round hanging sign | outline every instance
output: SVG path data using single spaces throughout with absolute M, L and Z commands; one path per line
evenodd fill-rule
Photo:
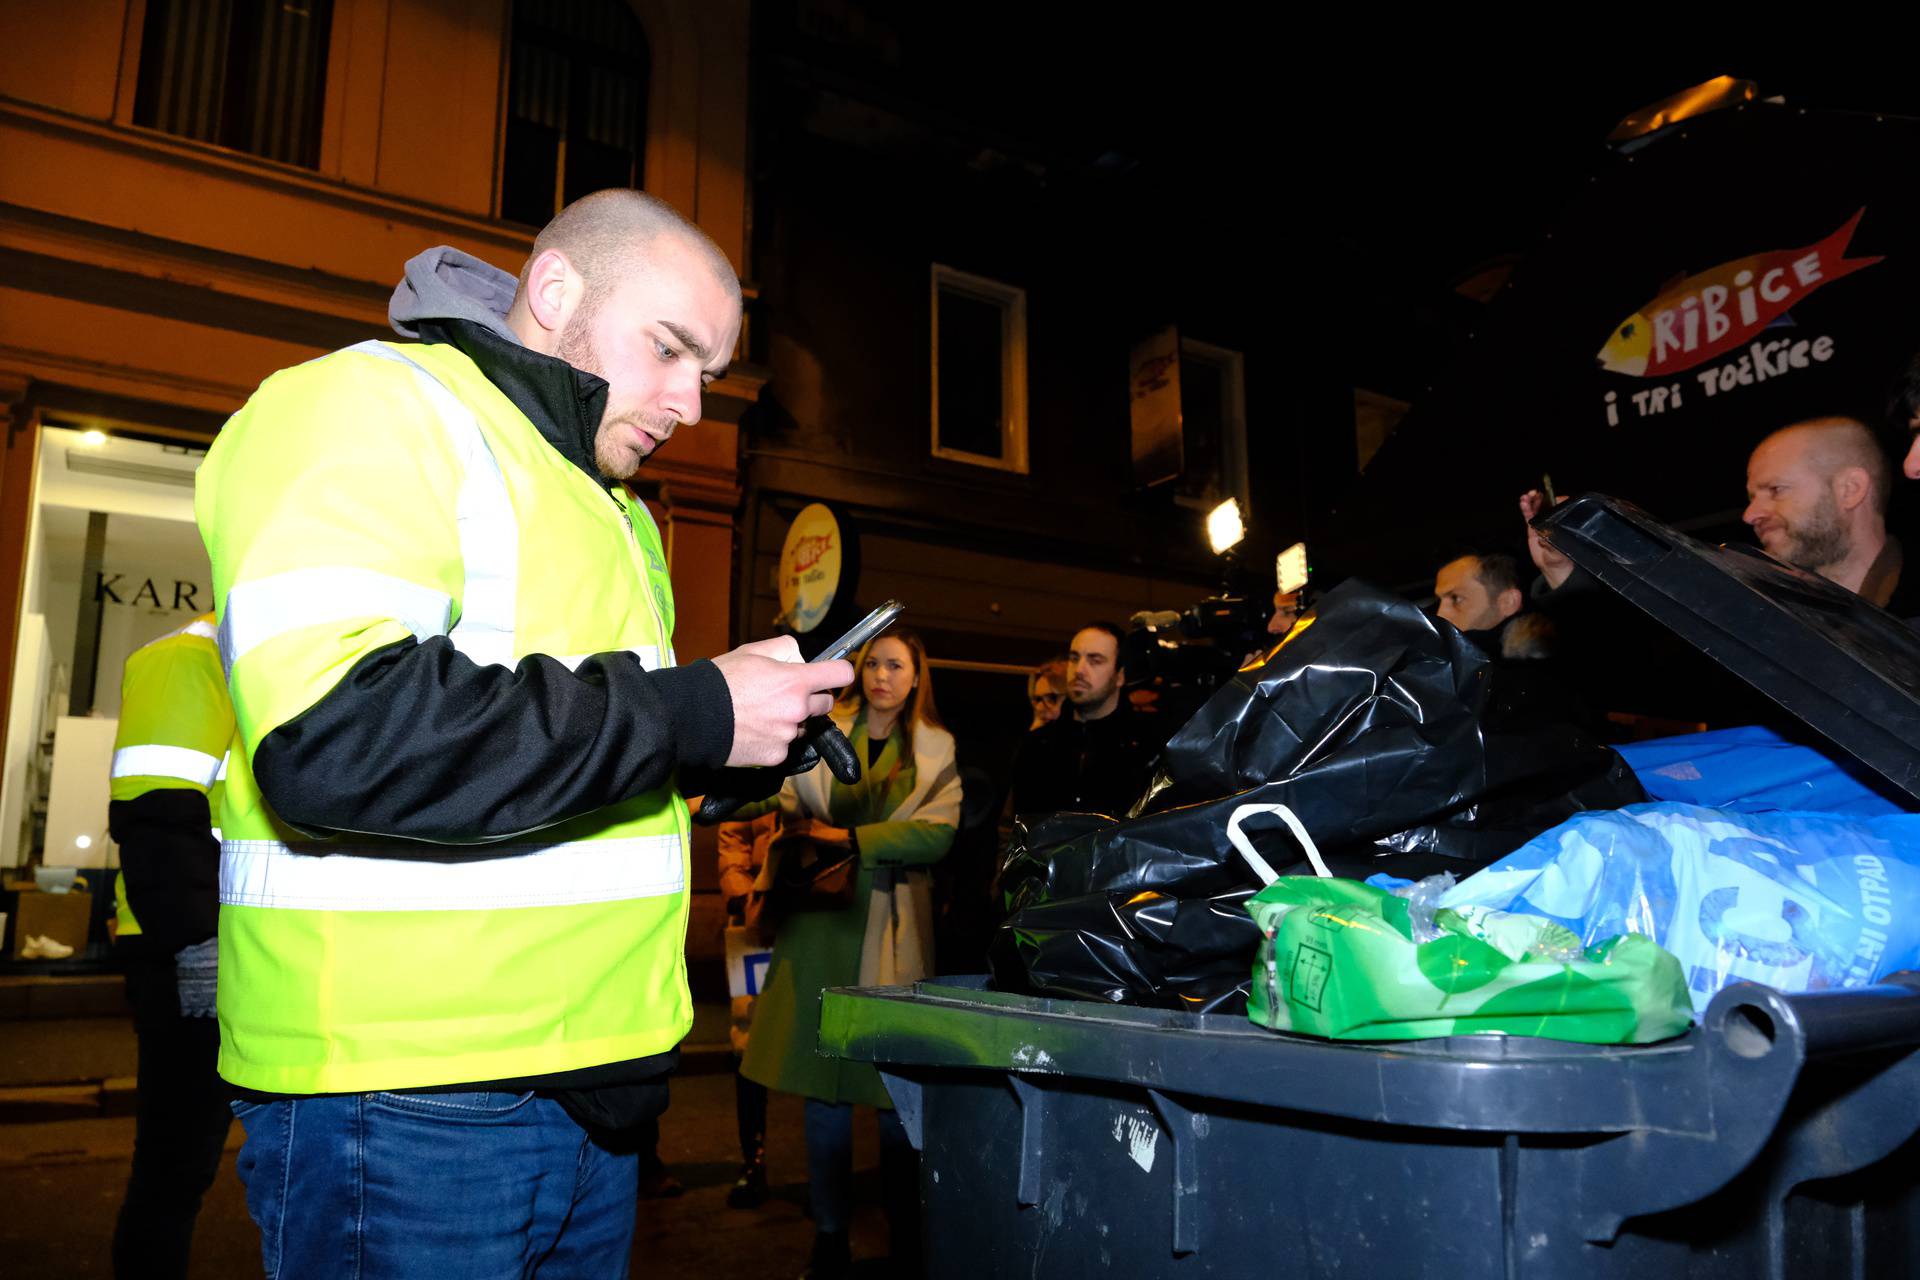
M 826 504 L 809 504 L 797 514 L 786 535 L 779 564 L 779 597 L 786 626 L 800 634 L 816 628 L 832 607 L 842 578 L 843 548 L 841 525 Z

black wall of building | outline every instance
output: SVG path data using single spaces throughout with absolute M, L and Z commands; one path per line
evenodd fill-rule
M 1155 275 L 1168 267 L 1125 260 L 1148 246 L 1130 246 L 1112 211 L 1011 178 L 943 174 L 910 157 L 874 156 L 805 136 L 786 140 L 777 163 L 761 172 L 757 254 L 771 383 L 746 425 L 752 455 L 790 463 L 830 462 L 873 497 L 910 507 L 937 493 L 944 521 L 1029 534 L 1055 554 L 1100 546 L 1140 564 L 1205 567 L 1198 514 L 1172 503 L 1170 492 L 1139 493 L 1132 481 L 1127 391 L 1128 351 L 1133 342 L 1174 319 L 1188 336 L 1246 353 L 1251 445 L 1264 454 L 1278 438 L 1252 315 L 1183 297 Z M 1025 477 L 931 456 L 931 268 L 935 262 L 1026 290 L 1029 471 Z
M 1752 542 L 1742 523 L 1747 455 L 1764 436 L 1795 421 L 1831 415 L 1852 415 L 1876 430 L 1896 464 L 1912 439 L 1903 415 L 1886 416 L 1887 391 L 1920 347 L 1920 326 L 1911 304 L 1920 269 L 1909 249 L 1920 199 L 1902 161 L 1920 135 L 1920 121 L 1887 115 L 1796 109 L 1763 102 L 1707 115 L 1622 147 L 1589 149 L 1590 180 L 1460 340 L 1430 389 L 1373 460 L 1361 485 L 1314 518 L 1324 531 L 1327 563 L 1392 584 L 1419 579 L 1450 555 L 1471 550 L 1525 551 L 1516 497 L 1549 473 L 1563 496 L 1596 490 L 1625 498 L 1709 541 Z M 1859 215 L 1842 251 L 1862 265 L 1824 278 L 1769 327 L 1747 331 L 1733 348 L 1661 376 L 1632 376 L 1603 366 L 1597 355 L 1621 322 L 1655 310 L 1651 301 L 1689 278 L 1718 278 L 1772 253 L 1794 258 L 1837 233 Z M 1905 482 L 1894 483 L 1889 522 L 1911 540 L 1920 508 Z M 1784 348 L 1818 341 L 1831 356 L 1784 368 Z M 1777 374 L 1738 366 L 1770 343 Z M 1665 406 L 1649 400 L 1653 389 L 1679 394 Z M 1702 379 L 1724 373 L 1711 395 Z
M 771 374 L 760 403 L 745 417 L 749 502 L 832 499 L 938 555 L 943 546 L 1001 557 L 996 571 L 1027 591 L 1089 575 L 1120 584 L 1101 612 L 1118 614 L 1194 601 L 1221 585 L 1221 567 L 1206 547 L 1202 511 L 1176 503 L 1169 487 L 1142 492 L 1132 475 L 1127 379 L 1131 345 L 1171 322 L 1183 336 L 1242 353 L 1252 529 L 1239 560 L 1249 590 L 1271 592 L 1272 552 L 1303 533 L 1303 512 L 1329 490 L 1312 476 L 1354 476 L 1351 387 L 1307 278 L 1328 268 L 1311 254 L 1278 261 L 1272 241 L 1252 236 L 1257 211 L 1174 187 L 1141 170 L 998 145 L 918 107 L 834 78 L 779 44 L 778 26 L 757 29 L 754 274 L 759 286 L 755 357 Z M 1026 291 L 1028 471 L 1024 476 L 931 456 L 931 267 L 937 263 Z M 982 630 L 1010 638 L 998 651 L 1025 660 L 1060 648 L 1055 619 L 1040 613 L 981 618 Z M 742 623 L 751 625 L 762 569 L 743 556 Z
M 921 510 L 954 537 L 1017 536 L 1028 556 L 1048 562 L 1164 566 L 1209 577 L 1197 515 L 1131 488 L 1124 384 L 1127 348 L 1162 325 L 1244 354 L 1252 517 L 1242 563 L 1270 567 L 1272 551 L 1304 536 L 1323 587 L 1352 572 L 1414 590 L 1454 551 L 1521 547 L 1514 496 L 1548 470 L 1567 492 L 1613 483 L 1678 521 L 1723 516 L 1740 505 L 1739 460 L 1777 406 L 1726 432 L 1593 428 L 1591 359 L 1607 326 L 1654 295 L 1665 277 L 1815 233 L 1765 217 L 1834 187 L 1841 214 L 1888 197 L 1853 188 L 1911 167 L 1862 154 L 1711 168 L 1715 177 L 1595 210 L 1594 192 L 1673 147 L 1609 158 L 1602 140 L 1624 116 L 1715 75 L 1747 76 L 1788 107 L 1913 114 L 1910 78 L 1817 70 L 1794 57 L 1727 57 L 1723 47 L 1589 48 L 1579 60 L 1540 56 L 1529 32 L 1385 30 L 1359 15 L 1348 32 L 1301 45 L 1286 13 L 1212 7 L 1142 16 L 1121 9 L 892 6 L 873 0 L 755 0 L 756 248 L 776 377 L 749 439 L 756 485 L 780 493 L 854 492 L 889 511 Z M 927 265 L 936 260 L 1028 289 L 1032 474 L 1019 480 L 928 458 Z M 1355 391 L 1413 409 L 1362 473 L 1355 437 Z M 1575 331 L 1510 298 L 1535 286 L 1598 308 Z M 1676 493 L 1633 472 L 1640 459 L 1695 490 Z M 1870 246 L 1889 214 L 1877 207 L 1861 230 Z M 1696 142 L 1720 125 L 1682 126 Z

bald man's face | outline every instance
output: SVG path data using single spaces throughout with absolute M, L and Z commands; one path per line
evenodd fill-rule
M 609 479 L 626 479 L 681 426 L 700 420 L 704 387 L 723 374 L 739 335 L 740 306 L 699 255 L 667 236 L 648 251 L 649 270 L 624 276 L 606 289 L 595 305 L 568 318 L 555 353 L 576 367 L 598 375 L 609 383 L 606 409 L 594 440 L 595 463 Z
M 1749 504 L 1743 516 L 1766 551 L 1779 560 L 1815 572 L 1843 561 L 1852 549 L 1848 530 L 1842 519 L 1831 476 L 1822 474 L 1816 463 L 1811 436 L 1789 433 L 1764 440 L 1749 459 L 1747 478 Z

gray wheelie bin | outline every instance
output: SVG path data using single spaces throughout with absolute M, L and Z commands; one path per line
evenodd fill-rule
M 1374 1046 L 1274 1034 L 1240 1019 L 992 993 L 979 978 L 826 993 L 821 1051 L 877 1064 L 921 1159 L 929 1276 L 1542 1277 L 1887 1277 L 1920 1275 L 1920 1143 L 1920 977 L 1914 984 L 1792 996 L 1749 984 L 1723 990 L 1693 1032 L 1663 1045 L 1612 1048 L 1517 1037 L 1462 1037 Z
M 932 1277 L 1099 1275 L 1396 1278 L 1729 1277 L 1741 1280 L 1920 1275 L 1920 975 L 1901 975 L 1875 987 L 1792 995 L 1746 983 L 1721 990 L 1688 1034 L 1658 1045 L 1606 1047 L 1521 1037 L 1470 1036 L 1379 1045 L 1271 1033 L 1238 1016 L 1202 1015 L 994 992 L 978 977 L 825 994 L 821 1051 L 878 1065 L 921 1158 L 926 1252 Z M 1573 501 L 1538 522 L 1575 562 L 1920 802 L 1920 635 L 1849 593 L 1737 549 L 1705 547 L 1608 498 Z

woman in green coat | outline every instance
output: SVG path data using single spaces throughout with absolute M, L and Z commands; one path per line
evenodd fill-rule
M 841 909 L 797 912 L 781 922 L 741 1072 L 748 1079 L 807 1099 L 805 1115 L 809 1181 L 816 1235 L 808 1276 L 843 1276 L 849 1264 L 848 1236 L 852 1206 L 852 1104 L 879 1107 L 884 1185 L 896 1263 L 917 1263 L 918 1174 L 913 1153 L 873 1066 L 819 1056 L 818 1041 L 821 995 L 828 986 L 908 984 L 932 973 L 933 916 L 928 868 L 950 850 L 959 816 L 962 796 L 953 740 L 938 718 L 923 642 L 909 632 L 895 631 L 869 642 L 855 664 L 860 683 L 844 696 L 832 715 L 866 766 L 860 782 L 844 786 L 823 767 L 786 781 L 778 799 L 783 831 L 857 851 L 859 867 L 851 905 Z M 772 857 L 758 887 L 771 883 Z

